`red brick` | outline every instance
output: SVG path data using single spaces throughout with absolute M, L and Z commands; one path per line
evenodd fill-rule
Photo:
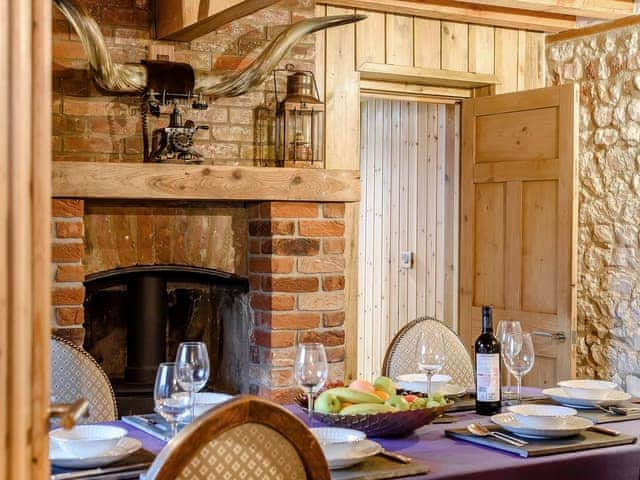
M 217 70 L 223 70 L 232 71 L 237 69 L 241 63 L 244 57 L 233 55 L 220 55 L 215 58 L 213 64 L 213 68 Z
M 261 324 L 276 330 L 284 329 L 297 330 L 301 330 L 313 328 L 317 328 L 320 324 L 320 315 L 317 313 L 283 313 L 261 312 L 260 317 Z
M 85 335 L 85 328 L 52 328 L 52 334 L 67 340 L 79 346 L 83 346 L 84 339 Z
M 249 224 L 249 234 L 256 237 L 269 237 L 273 235 L 293 235 L 295 226 L 292 221 L 254 221 Z
M 56 236 L 59 238 L 83 238 L 83 222 L 56 222 L 55 231 L 56 229 Z
M 298 388 L 276 388 L 272 389 L 270 388 L 262 387 L 257 393 L 260 397 L 265 398 L 277 403 L 282 404 L 288 404 L 293 403 L 295 399 L 302 391 Z
M 258 257 L 252 256 L 249 260 L 249 271 L 253 273 L 290 273 L 293 271 L 294 263 L 294 259 L 290 258 L 274 258 L 266 256 Z
M 345 266 L 345 261 L 343 256 L 335 255 L 330 256 L 322 256 L 310 258 L 302 258 L 298 259 L 298 272 L 303 273 L 340 273 L 344 272 Z
M 277 387 L 291 386 L 294 382 L 293 369 L 289 368 L 285 368 L 283 369 L 272 369 L 271 374 L 271 385 Z
M 323 327 L 332 327 L 343 326 L 345 319 L 345 311 L 339 311 L 337 312 L 329 312 L 323 313 Z
M 118 151 L 118 142 L 109 137 L 98 137 L 90 135 L 85 136 L 68 136 L 64 137 L 64 148 L 66 152 L 80 152 L 103 153 L 109 153 Z
M 251 203 L 247 208 L 248 219 L 255 219 L 260 218 L 260 204 L 258 203 Z
M 262 289 L 267 292 L 271 291 L 278 292 L 314 292 L 318 290 L 319 282 L 316 277 L 280 277 L 264 276 L 262 283 Z
M 309 202 L 266 202 L 261 204 L 261 214 L 262 218 L 314 218 L 318 217 L 318 204 Z
M 63 114 L 85 116 L 93 116 L 126 117 L 129 115 L 129 107 L 127 104 L 110 100 L 77 100 L 65 96 L 63 104 Z
M 249 285 L 251 290 L 254 291 L 258 291 L 261 289 L 262 277 L 259 275 L 249 275 Z
M 344 309 L 344 292 L 323 292 L 321 293 L 302 293 L 298 295 L 298 309 L 304 311 L 315 311 L 338 310 Z
M 260 364 L 265 365 L 270 365 L 273 367 L 291 367 L 294 365 L 296 354 L 296 350 L 293 348 L 284 348 L 270 349 L 262 348 L 260 352 Z
M 64 40 L 57 39 L 53 43 L 52 48 L 52 52 L 53 56 L 56 60 L 61 59 L 82 59 L 86 58 L 86 53 L 85 55 L 84 49 L 81 43 L 76 41 Z
M 300 220 L 299 225 L 299 231 L 300 235 L 305 236 L 321 237 L 324 236 L 335 237 L 344 235 L 345 227 L 343 221 L 327 220 L 320 220 L 314 221 L 304 220 Z
M 327 346 L 336 346 L 343 345 L 344 343 L 345 334 L 343 329 L 334 329 L 330 330 L 319 330 L 300 332 L 299 337 L 299 343 L 321 343 Z
M 335 276 L 324 276 L 322 282 L 323 290 L 330 291 L 343 290 L 345 285 L 345 277 L 341 275 Z
M 58 326 L 63 326 L 82 325 L 84 321 L 84 307 L 63 307 L 61 308 L 56 308 L 55 311 L 56 318 L 56 322 Z
M 336 347 L 330 347 L 326 348 L 327 359 L 329 363 L 341 362 L 345 360 L 345 350 L 344 346 L 338 346 Z
M 279 238 L 262 241 L 262 252 L 265 253 L 288 256 L 313 256 L 319 254 L 320 245 L 320 241 L 316 239 L 292 238 L 294 239 Z
M 253 331 L 256 345 L 257 345 L 269 348 L 277 348 L 290 347 L 294 345 L 294 332 L 284 331 L 266 331 L 257 329 Z
M 251 307 L 258 310 L 293 310 L 295 303 L 295 297 L 290 295 L 270 295 L 255 293 L 251 295 Z
M 257 254 L 261 253 L 261 240 L 256 238 L 250 238 L 249 241 L 249 253 Z
M 345 203 L 328 203 L 323 205 L 323 216 L 326 218 L 343 218 L 345 211 Z
M 84 213 L 84 200 L 63 200 L 54 199 L 52 202 L 52 217 L 82 217 Z
M 52 292 L 52 305 L 81 305 L 84 300 L 84 296 L 85 292 L 84 287 L 70 287 L 68 288 L 54 288 Z
M 77 262 L 81 261 L 83 252 L 83 243 L 61 243 L 52 245 L 52 262 Z
M 323 240 L 323 253 L 328 254 L 340 254 L 344 253 L 345 247 L 345 238 L 339 238 L 331 239 L 327 238 Z
M 84 270 L 82 265 L 58 265 L 56 270 L 55 279 L 58 282 L 80 282 L 84 281 Z

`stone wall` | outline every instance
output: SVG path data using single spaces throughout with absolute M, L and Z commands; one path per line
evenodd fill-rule
M 638 227 L 640 223 L 640 58 L 638 47 L 640 28 L 635 26 L 547 45 L 548 86 L 578 81 L 580 88 L 579 220 L 578 245 L 578 377 L 609 378 L 640 394 L 640 276 L 638 272 Z

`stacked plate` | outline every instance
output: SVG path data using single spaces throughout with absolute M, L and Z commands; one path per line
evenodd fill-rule
M 630 399 L 631 395 L 625 392 L 618 390 L 616 384 L 612 382 L 593 380 L 566 380 L 558 383 L 558 387 L 542 390 L 544 394 L 562 405 L 574 408 L 583 409 L 592 409 L 601 406 L 608 406 L 615 405 Z
M 491 418 L 492 422 L 498 425 L 504 429 L 521 437 L 539 439 L 568 437 L 576 435 L 593 425 L 590 420 L 577 416 L 577 411 L 572 408 L 550 405 L 523 404 L 508 407 L 508 413 L 497 414 Z
M 335 470 L 348 468 L 364 461 L 378 454 L 382 451 L 382 447 L 377 443 L 366 439 L 366 434 L 357 430 L 343 428 L 325 427 L 310 429 L 320 444 L 330 469 Z
M 451 383 L 451 376 L 439 374 L 432 376 L 431 385 L 431 389 L 432 393 L 441 393 L 442 395 L 450 397 L 464 395 L 466 391 L 465 387 Z M 427 394 L 428 393 L 428 379 L 426 374 L 417 373 L 400 375 L 396 378 L 397 382 L 397 387 L 403 390 Z
M 111 426 L 87 425 L 83 426 L 77 426 L 70 430 L 57 429 L 50 432 L 50 449 L 49 458 L 53 465 L 64 468 L 92 468 L 104 466 L 113 463 L 122 459 L 138 450 L 142 445 L 139 440 L 126 437 L 127 431 L 123 428 Z

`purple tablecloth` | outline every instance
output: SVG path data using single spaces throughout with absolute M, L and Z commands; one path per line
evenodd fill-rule
M 440 479 L 491 480 L 570 480 L 574 479 L 621 480 L 640 480 L 640 444 L 590 450 L 566 454 L 560 454 L 543 457 L 523 458 L 507 453 L 445 437 L 444 429 L 461 427 L 479 419 L 488 423 L 488 417 L 480 417 L 472 413 L 462 413 L 456 415 L 460 420 L 453 424 L 428 425 L 418 430 L 412 435 L 398 439 L 375 439 L 386 449 L 404 454 L 428 465 L 432 471 L 427 475 L 411 477 L 415 479 L 435 480 Z M 132 437 L 140 439 L 147 450 L 156 453 L 164 446 L 163 442 L 122 422 L 113 422 L 127 429 Z M 634 435 L 640 434 L 640 420 L 610 424 L 611 427 L 624 433 Z M 288 406 L 291 411 L 306 422 L 306 415 L 297 406 Z M 311 426 L 319 426 L 315 421 Z

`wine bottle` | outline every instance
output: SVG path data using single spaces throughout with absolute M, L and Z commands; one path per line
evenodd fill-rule
M 493 334 L 492 315 L 492 306 L 482 306 L 482 332 L 475 342 L 475 364 L 476 370 L 475 374 L 476 392 L 476 413 L 483 415 L 492 415 L 498 413 L 501 407 L 501 389 L 500 385 L 501 373 L 501 348 L 500 344 Z

